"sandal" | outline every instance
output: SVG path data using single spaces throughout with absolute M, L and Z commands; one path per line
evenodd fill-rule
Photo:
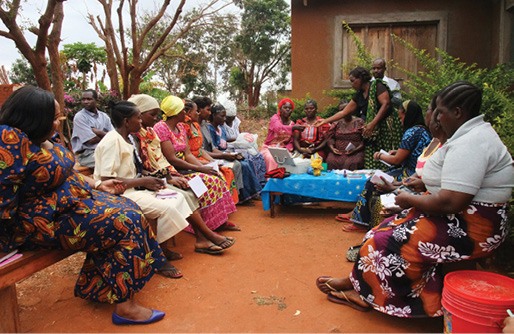
M 358 224 L 357 224 L 351 223 L 353 224 L 348 224 L 344 226 L 343 225 L 342 231 L 347 232 L 367 232 L 368 230 L 369 229 L 365 226 Z
M 339 296 L 335 295 L 332 293 L 328 295 L 327 294 L 327 299 L 332 302 L 348 306 L 362 312 L 366 312 L 370 310 L 370 306 L 363 306 L 349 299 L 343 291 L 337 291 L 336 293 L 341 295 L 345 298 L 340 298 Z
M 321 292 L 325 294 L 329 295 L 331 291 L 337 292 L 340 291 L 336 289 L 329 284 L 334 278 L 329 276 L 321 276 L 316 279 L 316 285 Z M 320 281 L 320 279 L 328 279 L 327 281 L 323 282 Z M 328 287 L 328 291 L 327 289 Z
M 200 253 L 212 255 L 218 255 L 223 253 L 224 249 L 222 248 L 218 248 L 219 246 L 213 244 L 213 245 L 210 246 L 206 248 L 195 248 L 195 252 Z
M 338 214 L 335 218 L 335 220 L 342 222 L 352 222 L 351 219 L 353 218 L 349 215 L 347 214 Z
M 226 249 L 231 247 L 235 242 L 236 240 L 235 238 L 231 238 L 225 237 L 225 239 L 221 242 L 216 245 L 222 248 L 222 249 Z
M 158 271 L 158 275 L 159 274 L 165 277 L 176 279 L 183 277 L 183 274 L 181 273 L 179 269 L 172 265 L 168 262 L 165 262 Z

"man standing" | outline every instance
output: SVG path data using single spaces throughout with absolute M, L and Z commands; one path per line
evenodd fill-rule
M 91 89 L 83 90 L 81 103 L 84 108 L 74 116 L 73 123 L 73 129 L 71 142 L 73 151 L 77 156 L 77 160 L 83 167 L 95 168 L 94 151 L 97 145 L 107 132 L 114 130 L 111 121 L 107 114 L 97 109 L 98 95 L 96 91 Z
M 399 83 L 395 80 L 386 76 L 385 75 L 386 67 L 386 63 L 384 59 L 378 58 L 373 62 L 372 67 L 372 72 L 374 79 L 382 79 L 387 85 L 391 91 L 392 95 L 391 102 L 395 108 L 399 107 L 402 101 L 401 98 L 400 87 Z

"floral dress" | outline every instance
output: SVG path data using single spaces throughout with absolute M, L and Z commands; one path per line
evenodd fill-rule
M 212 230 L 217 229 L 228 220 L 228 215 L 236 211 L 236 208 L 224 178 L 198 172 L 182 175 L 189 180 L 199 175 L 207 188 L 209 190 L 198 199 L 200 206 L 200 213 L 207 226 Z M 154 126 L 154 130 L 161 141 L 165 141 L 169 140 L 173 145 L 176 152 L 176 156 L 185 161 L 185 150 L 188 144 L 188 139 L 185 127 L 180 123 L 176 125 L 179 130 L 178 135 L 171 131 L 165 122 L 161 121 Z M 189 232 L 194 233 L 190 225 L 185 230 Z
M 135 292 L 139 291 L 165 261 L 163 254 L 147 221 L 137 205 L 128 199 L 93 190 L 73 168 L 75 161 L 73 154 L 56 143 L 51 151 L 32 144 L 26 135 L 18 129 L 1 124 L 0 157 L 0 179 L 1 183 L 0 196 L 0 246 L 4 252 L 15 248 L 26 249 L 34 249 L 38 248 L 83 251 L 88 253 L 75 288 L 75 296 L 99 302 L 116 303 L 127 301 Z

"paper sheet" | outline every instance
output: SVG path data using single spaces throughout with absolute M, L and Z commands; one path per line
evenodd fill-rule
M 381 154 L 389 156 L 390 155 L 389 153 L 382 149 L 380 151 Z M 378 160 L 388 166 L 390 166 L 392 165 L 386 162 L 381 159 Z
M 208 166 L 212 168 L 218 172 L 219 172 L 219 165 L 217 161 L 213 161 L 209 163 L 204 166 Z
M 201 197 L 204 193 L 208 191 L 208 190 L 200 176 L 198 176 L 198 175 L 193 178 L 187 181 L 191 189 L 195 194 L 197 198 Z
M 396 196 L 392 193 L 387 193 L 389 194 L 384 194 L 380 195 L 380 198 L 382 206 L 388 209 L 396 208 L 400 208 L 399 207 L 395 202 L 395 198 Z
M 373 176 L 370 181 L 375 184 L 384 184 L 384 183 L 381 178 L 382 177 L 387 181 L 391 183 L 394 181 L 394 178 L 391 176 L 385 173 L 380 170 L 376 170 L 374 175 Z

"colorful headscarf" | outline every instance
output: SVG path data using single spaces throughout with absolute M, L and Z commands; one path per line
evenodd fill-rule
M 295 106 L 294 102 L 291 99 L 285 98 L 280 101 L 278 106 L 278 110 L 277 114 L 280 115 L 280 110 L 283 105 L 288 102 L 292 105 L 292 109 L 294 110 Z
M 178 114 L 183 110 L 185 105 L 184 104 L 183 100 L 176 96 L 170 95 L 165 98 L 161 103 L 160 107 L 164 114 L 163 116 L 163 120 L 166 121 L 168 117 L 172 117 Z
M 127 100 L 137 105 L 141 113 L 144 113 L 151 110 L 156 109 L 160 109 L 159 103 L 158 103 L 156 99 L 146 94 L 134 94 Z

